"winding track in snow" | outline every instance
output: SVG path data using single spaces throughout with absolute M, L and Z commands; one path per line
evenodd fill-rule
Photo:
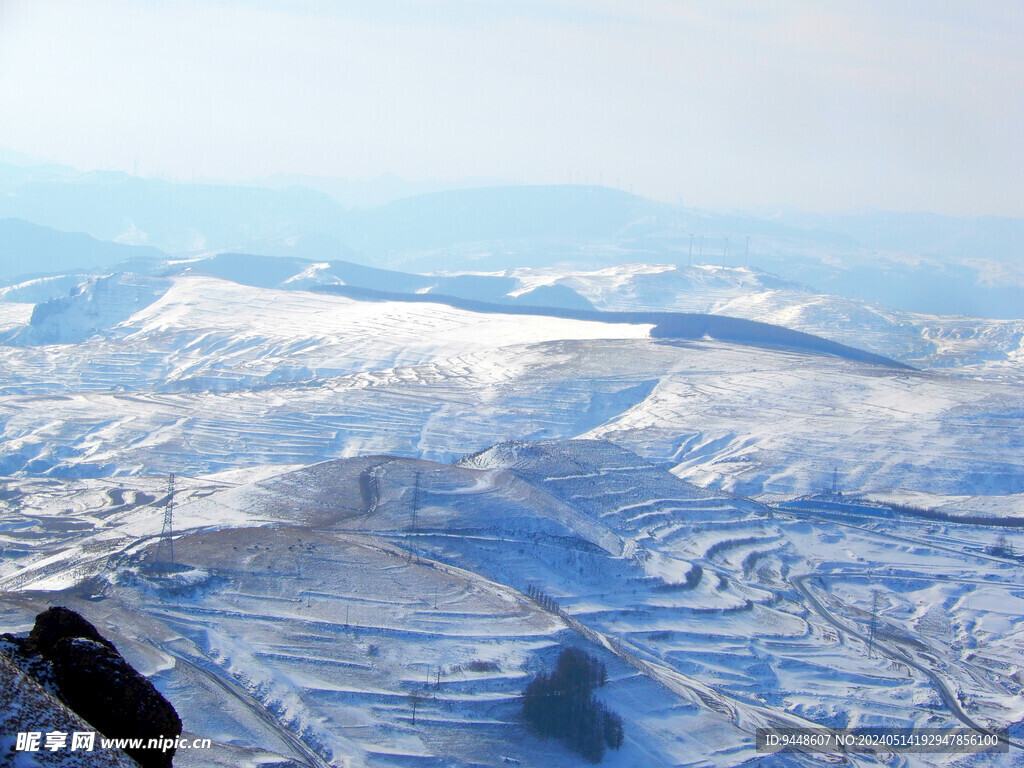
M 811 511 L 798 511 L 777 505 L 775 512 L 799 518 L 817 520 L 856 530 L 861 533 L 896 542 L 929 548 L 954 554 L 959 557 L 968 556 L 988 562 L 1007 563 L 1005 559 L 978 552 L 973 552 L 927 541 L 882 531 L 877 531 L 867 527 L 815 514 Z M 951 713 L 968 727 L 985 734 L 991 733 L 971 718 L 964 710 L 944 679 L 929 668 L 917 662 L 902 650 L 893 648 L 875 638 L 872 646 L 882 649 L 895 661 L 906 664 L 922 673 L 932 684 Z M 869 639 L 865 635 L 848 626 L 830 612 L 806 584 L 807 580 L 821 576 L 851 578 L 867 578 L 876 575 L 859 571 L 837 571 L 824 574 L 809 573 L 791 577 L 790 581 L 814 611 L 834 627 L 869 644 Z M 941 581 L 963 583 L 981 583 L 987 585 L 1000 583 L 1019 588 L 1019 583 L 1012 582 L 970 579 L 940 574 L 931 574 L 917 577 L 900 574 L 900 578 L 919 578 L 924 581 Z M 1002 738 L 1010 746 L 1024 750 L 1024 743 Z
M 752 734 L 757 727 L 782 728 L 821 728 L 818 724 L 793 715 L 740 701 L 657 661 L 641 658 L 639 650 L 629 648 L 620 640 L 584 624 L 557 606 L 553 609 L 540 603 L 513 587 L 494 581 L 474 572 L 426 557 L 419 553 L 414 553 L 419 564 L 434 568 L 449 575 L 477 584 L 511 602 L 525 604 L 557 618 L 582 637 L 606 649 L 625 663 L 672 693 L 727 718 L 738 727 Z M 368 540 L 362 537 L 349 535 L 344 537 L 360 546 L 391 554 L 409 553 L 395 545 Z M 807 754 L 803 757 L 832 763 L 834 756 Z
M 895 648 L 876 638 L 871 640 L 862 633 L 852 628 L 838 618 L 830 611 L 825 606 L 805 583 L 809 579 L 818 578 L 821 574 L 810 573 L 792 577 L 790 581 L 815 612 L 832 625 L 842 632 L 859 639 L 867 645 L 881 649 L 893 660 L 911 667 L 922 673 L 933 685 L 952 714 L 965 725 L 982 734 L 991 735 L 991 731 L 975 721 L 964 711 L 956 697 L 943 678 L 927 667 L 914 660 L 911 656 L 901 649 Z M 1024 750 L 1024 744 L 1000 736 L 1000 740 L 1015 748 Z M 831 576 L 840 574 L 827 574 Z
M 846 522 L 825 515 L 817 514 L 810 510 L 806 511 L 797 511 L 782 505 L 773 505 L 772 509 L 775 514 L 782 514 L 803 519 L 808 519 L 833 524 L 837 526 L 854 529 L 863 534 L 911 545 L 950 553 L 962 557 L 966 556 L 992 563 L 1019 565 L 1019 563 L 1008 558 L 967 549 L 958 549 L 954 547 L 936 543 L 932 540 L 914 538 L 884 531 L 877 530 L 851 522 Z M 937 525 L 973 525 L 969 523 L 959 523 L 955 521 L 933 521 Z M 889 519 L 881 519 L 887 523 Z M 945 541 L 951 540 L 947 536 Z
M 233 681 L 223 675 L 195 662 L 186 656 L 165 644 L 150 642 L 152 646 L 169 655 L 207 679 L 245 707 L 265 725 L 271 729 L 280 739 L 293 748 L 296 757 L 309 768 L 334 768 L 331 763 L 325 762 L 319 754 L 303 742 L 301 738 L 288 729 L 261 704 Z

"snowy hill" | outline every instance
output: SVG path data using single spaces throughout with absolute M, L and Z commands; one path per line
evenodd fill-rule
M 23 280 L 0 291 L 0 631 L 21 631 L 46 604 L 68 604 L 95 624 L 183 713 L 186 731 L 214 740 L 212 750 L 176 755 L 176 766 L 239 768 L 583 767 L 584 758 L 525 729 L 520 708 L 525 685 L 569 647 L 581 648 L 607 666 L 608 682 L 596 695 L 624 719 L 625 743 L 604 757 L 608 766 L 809 766 L 836 763 L 831 756 L 757 754 L 752 734 L 763 726 L 1010 728 L 1010 755 L 862 755 L 855 764 L 961 767 L 1020 763 L 1024 709 L 1020 549 L 1024 544 L 1024 399 L 1018 322 L 910 315 L 856 300 L 825 296 L 756 269 L 619 264 L 605 269 L 526 268 L 489 274 L 410 274 L 329 261 L 225 253 Z M 744 319 L 770 320 L 930 367 L 921 371 Z M 528 307 L 546 296 L 577 307 Z
M 233 253 L 223 253 L 207 258 L 195 259 L 175 264 L 168 270 L 168 274 L 195 274 L 208 275 L 255 287 L 307 290 L 343 286 L 405 294 L 430 294 L 503 304 L 536 305 L 559 308 L 593 309 L 592 305 L 576 292 L 564 286 L 539 286 L 526 290 L 517 290 L 520 282 L 510 277 L 488 274 L 417 274 L 375 268 L 340 260 L 316 262 L 289 256 L 280 257 Z
M 1021 380 L 1024 320 L 991 320 L 970 317 L 912 314 L 863 300 L 819 293 L 805 286 L 756 269 L 707 265 L 625 264 L 602 269 L 522 268 L 491 273 L 449 273 L 417 274 L 374 268 L 343 260 L 313 261 L 306 258 L 227 253 L 184 260 L 134 261 L 98 270 L 54 274 L 0 288 L 0 311 L 15 327 L 34 307 L 9 305 L 56 303 L 39 309 L 37 320 L 64 311 L 71 293 L 78 295 L 77 304 L 94 291 L 87 283 L 120 274 L 123 285 L 149 278 L 156 287 L 162 278 L 178 275 L 207 275 L 250 286 L 294 290 L 366 289 L 388 293 L 423 294 L 489 303 L 583 311 L 594 309 L 615 312 L 671 311 L 714 314 L 768 323 L 804 332 L 918 367 L 962 375 Z M 6 338 L 24 343 L 60 337 L 25 328 Z M 137 305 L 128 302 L 118 308 L 91 309 L 125 319 Z M 95 323 L 75 333 L 77 338 L 101 327 Z M 112 295 L 105 303 L 117 302 Z
M 805 352 L 708 340 L 650 339 L 651 325 L 584 321 L 545 316 L 481 313 L 428 302 L 362 301 L 308 292 L 261 289 L 200 276 L 174 278 L 164 294 L 107 331 L 78 344 L 0 349 L 5 360 L 0 412 L 8 439 L 0 449 L 4 473 L 88 476 L 131 473 L 210 472 L 263 463 L 305 463 L 341 456 L 382 453 L 449 461 L 503 440 L 596 436 L 615 441 L 699 484 L 747 494 L 795 495 L 819 490 L 837 467 L 845 482 L 873 492 L 896 488 L 956 494 L 1020 493 L 1022 489 L 1020 443 L 1001 426 L 1023 407 L 1020 385 L 948 378 Z
M 7 366 L 0 379 L 6 392 L 97 391 L 116 389 L 131 391 L 236 390 L 293 381 L 313 382 L 329 377 L 415 364 L 512 345 L 568 338 L 645 338 L 650 325 L 574 321 L 547 317 L 484 315 L 433 303 L 369 302 L 297 291 L 267 290 L 202 276 L 167 279 L 116 276 L 86 283 L 76 296 L 37 305 L 30 323 L 14 336 L 23 344 L 36 344 L 35 348 L 0 347 Z M 59 340 L 45 334 L 50 326 L 82 344 L 51 349 L 37 346 Z
M 595 308 L 608 311 L 662 310 L 712 313 L 761 321 L 799 330 L 889 357 L 913 366 L 960 375 L 1020 379 L 1024 374 L 1024 319 L 1001 320 L 904 312 L 873 302 L 825 294 L 757 270 L 706 265 L 685 266 L 633 264 L 597 270 L 519 269 L 507 272 L 520 283 L 516 291 L 534 290 L 542 286 L 565 286 L 587 299 Z
M 486 302 L 619 312 L 665 311 L 706 313 L 754 320 L 805 332 L 919 367 L 967 376 L 1021 379 L 1023 355 L 1024 320 L 994 320 L 972 317 L 913 314 L 868 301 L 815 292 L 804 285 L 755 269 L 707 265 L 625 264 L 604 269 L 522 268 L 493 273 L 416 274 L 374 269 L 339 261 L 316 263 L 298 259 L 259 259 L 238 254 L 225 254 L 176 267 L 176 271 L 210 274 L 245 284 L 295 289 L 318 289 L 344 286 L 391 292 L 440 295 Z
M 524 683 L 566 646 L 583 647 L 607 665 L 610 679 L 600 698 L 625 718 L 626 744 L 606 757 L 607 766 L 654 765 L 714 765 L 794 765 L 793 758 L 758 756 L 752 751 L 754 727 L 804 725 L 917 727 L 1006 726 L 1024 715 L 1016 632 L 1018 569 L 982 549 L 993 533 L 976 527 L 929 524 L 817 519 L 736 497 L 700 489 L 614 445 L 591 439 L 497 444 L 452 466 L 385 455 L 337 460 L 268 475 L 182 478 L 178 486 L 174 569 L 150 569 L 162 516 L 155 478 L 124 478 L 116 487 L 101 481 L 50 482 L 47 495 L 36 481 L 13 481 L 3 503 L 25 499 L 17 518 L 37 525 L 11 527 L 10 538 L 35 544 L 0 572 L 0 585 L 23 590 L 17 599 L 0 598 L 0 614 L 8 626 L 21 627 L 44 600 L 58 600 L 83 612 L 179 706 L 188 731 L 215 737 L 215 749 L 184 764 L 256 765 L 274 756 L 288 766 L 584 765 L 582 758 L 524 731 L 518 712 Z M 908 756 L 907 765 L 984 765 L 961 756 Z M 74 533 L 51 525 L 73 521 Z
M 18 346 L 29 346 L 77 343 L 113 328 L 156 300 L 167 290 L 168 281 L 125 274 L 116 274 L 108 276 L 91 278 L 73 287 L 68 296 L 54 299 L 36 304 L 26 327 L 8 337 L 7 343 Z M 29 286 L 17 286 L 10 293 L 26 293 Z

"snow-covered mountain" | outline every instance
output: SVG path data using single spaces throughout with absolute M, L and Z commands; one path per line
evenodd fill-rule
M 57 599 L 84 613 L 180 707 L 187 731 L 215 738 L 213 751 L 175 758 L 178 765 L 228 765 L 402 766 L 412 763 L 476 766 L 587 764 L 563 747 L 525 732 L 519 714 L 520 694 L 530 676 L 548 667 L 562 646 L 582 647 L 606 664 L 610 678 L 599 697 L 624 718 L 626 742 L 604 759 L 607 765 L 815 765 L 820 758 L 756 755 L 753 729 L 766 726 L 1015 727 L 1024 712 L 1020 685 L 1018 569 L 1007 556 L 987 554 L 994 530 L 908 518 L 897 529 L 882 507 L 848 505 L 837 519 L 822 519 L 811 504 L 791 511 L 699 488 L 607 441 L 572 440 L 501 443 L 452 465 L 386 456 L 341 459 L 290 470 L 177 478 L 174 568 L 151 568 L 167 490 L 160 478 L 72 481 L 11 480 L 4 499 L 15 562 L 0 572 L 0 586 L 23 590 L 16 599 L 0 599 L 0 614 L 9 629 L 25 628 L 44 601 Z M 989 757 L 904 755 L 907 766 L 989 765 Z M 864 756 L 858 764 L 889 764 L 887 756 Z
M 565 286 L 589 301 L 595 308 L 608 311 L 661 310 L 711 313 L 762 321 L 804 331 L 895 359 L 913 366 L 957 375 L 1020 378 L 1024 359 L 1024 319 L 992 320 L 979 317 L 908 313 L 873 302 L 815 292 L 805 286 L 757 270 L 703 265 L 689 267 L 639 264 L 618 266 L 600 270 L 518 269 L 506 273 L 519 281 L 518 291 L 536 289 L 542 286 Z M 1018 315 L 1024 315 L 1023 303 Z
M 106 242 L 82 233 L 59 231 L 15 218 L 0 218 L 0 286 L 10 285 L 12 281 L 45 276 L 67 271 L 84 271 L 132 261 L 141 262 L 157 260 L 166 256 L 156 248 Z
M 606 268 L 531 267 L 488 273 L 412 274 L 326 260 L 222 254 L 161 259 L 114 269 L 72 269 L 7 285 L 0 294 L 0 629 L 23 632 L 41 608 L 58 601 L 84 613 L 177 705 L 188 731 L 215 740 L 210 752 L 176 755 L 178 766 L 372 766 L 583 766 L 583 757 L 527 731 L 520 715 L 523 689 L 567 647 L 581 647 L 607 666 L 608 680 L 597 696 L 624 719 L 625 743 L 604 757 L 610 766 L 807 766 L 835 762 L 827 756 L 757 754 L 752 734 L 763 726 L 1010 728 L 1010 753 L 995 755 L 901 755 L 900 765 L 946 767 L 1019 764 L 1024 713 L 1019 550 L 1024 543 L 1024 447 L 1018 423 L 1024 410 L 1020 322 L 912 315 L 863 301 L 815 293 L 801 284 L 743 266 L 619 264 Z M 722 316 L 781 324 L 773 333 L 724 333 Z M 793 334 L 815 333 L 925 370 Z M 890 755 L 863 755 L 857 765 L 893 764 Z M 173 497 L 171 532 L 163 527 Z
M 652 325 L 470 311 L 440 303 L 362 300 L 305 291 L 256 288 L 209 277 L 187 275 L 175 278 L 111 278 L 90 283 L 72 299 L 38 305 L 28 326 L 12 334 L 17 340 L 48 328 L 37 321 L 42 306 L 67 321 L 62 330 L 80 343 L 4 346 L 1 410 L 7 436 L 0 458 L 7 474 L 102 475 L 196 470 L 210 472 L 258 463 L 303 463 L 335 457 L 379 452 L 447 461 L 503 440 L 600 436 L 620 443 L 703 484 L 749 494 L 799 494 L 819 489 L 837 466 L 847 482 L 873 492 L 894 488 L 968 495 L 1023 492 L 1019 442 L 1000 426 L 1023 406 L 1021 387 L 1013 382 L 964 380 L 793 349 L 763 348 L 706 339 L 651 339 Z M 971 426 L 957 441 L 942 438 L 965 422 Z M 109 328 L 87 337 L 105 317 Z
M 101 240 L 154 247 L 180 255 L 230 251 L 302 258 L 318 262 L 343 261 L 415 272 L 494 271 L 567 265 L 581 270 L 631 263 L 712 264 L 727 267 L 754 267 L 812 287 L 816 291 L 885 304 L 903 311 L 1013 319 L 1024 303 L 1024 224 L 1019 220 L 982 217 L 967 219 L 926 214 L 863 211 L 834 214 L 708 211 L 667 204 L 601 186 L 496 186 L 441 190 L 397 199 L 371 207 L 348 207 L 325 193 L 300 186 L 266 188 L 249 185 L 175 183 L 106 172 L 78 173 L 68 169 L 0 167 L 0 215 L 68 232 L 83 232 Z

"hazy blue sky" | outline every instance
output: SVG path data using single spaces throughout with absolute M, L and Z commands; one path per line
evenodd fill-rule
M 1024 215 L 1024 3 L 927 0 L 781 0 L 770 2 L 655 0 L 275 0 L 251 1 L 0 0 L 0 145 L 82 168 L 113 168 L 180 177 L 248 178 L 286 171 L 363 179 L 390 172 L 412 179 L 490 176 L 532 183 L 599 182 L 662 199 L 709 206 L 789 205 L 815 210 L 860 206 L 973 214 Z

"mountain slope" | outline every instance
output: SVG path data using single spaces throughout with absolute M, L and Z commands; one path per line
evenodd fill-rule
M 342 259 L 378 268 L 457 272 L 565 265 L 608 267 L 628 262 L 711 263 L 729 267 L 754 266 L 827 293 L 874 301 L 912 312 L 971 315 L 1008 319 L 1021 314 L 1023 226 L 1020 221 L 993 218 L 961 219 L 924 214 L 881 213 L 825 214 L 746 214 L 702 211 L 653 201 L 613 189 L 590 186 L 508 186 L 450 190 L 400 199 L 366 210 L 348 210 L 327 195 L 299 187 L 276 189 L 232 185 L 172 183 L 107 173 L 50 176 L 25 172 L 0 179 L 0 216 L 16 217 L 64 230 L 83 231 L 101 239 L 154 245 L 170 252 L 246 251 L 327 261 Z
M 879 354 L 916 367 L 939 370 L 949 374 L 1021 380 L 1024 376 L 1024 319 L 999 321 L 973 317 L 913 314 L 865 300 L 825 294 L 757 270 L 706 265 L 684 266 L 633 264 L 595 270 L 571 270 L 563 268 L 510 270 L 507 274 L 519 282 L 516 292 L 546 286 L 564 286 L 583 296 L 601 311 L 660 310 L 709 313 L 761 321 L 809 333 Z
M 130 260 L 154 260 L 162 258 L 166 255 L 154 248 L 133 246 L 101 241 L 84 234 L 58 231 L 18 219 L 0 219 L 0 281 L 10 283 L 14 278 L 49 274 L 66 271 L 79 271 L 111 265 Z
M 693 486 L 620 447 L 593 440 L 500 443 L 452 465 L 381 455 L 331 461 L 260 477 L 182 478 L 176 509 L 175 565 L 151 569 L 163 514 L 160 501 L 140 499 L 154 478 L 123 478 L 118 484 L 53 482 L 32 494 L 37 504 L 50 495 L 48 520 L 72 499 L 77 532 L 12 532 L 37 544 L 19 572 L 3 566 L 0 585 L 29 591 L 0 600 L 0 616 L 13 623 L 53 598 L 82 611 L 180 706 L 187 729 L 216 736 L 211 757 L 239 767 L 276 759 L 286 765 L 395 767 L 426 763 L 456 766 L 551 765 L 575 768 L 585 762 L 559 745 L 525 732 L 519 714 L 521 693 L 531 675 L 550 666 L 562 647 L 583 648 L 607 666 L 609 680 L 598 696 L 625 719 L 626 744 L 605 758 L 609 766 L 695 764 L 714 766 L 818 764 L 809 759 L 755 754 L 753 730 L 767 726 L 950 728 L 960 712 L 980 727 L 1014 727 L 1024 710 L 1018 682 L 1019 579 L 1010 563 L 980 549 L 993 533 L 973 526 L 882 520 L 817 519 Z M 985 765 L 987 758 L 906 755 L 908 766 Z M 863 765 L 886 763 L 887 757 L 864 755 Z

